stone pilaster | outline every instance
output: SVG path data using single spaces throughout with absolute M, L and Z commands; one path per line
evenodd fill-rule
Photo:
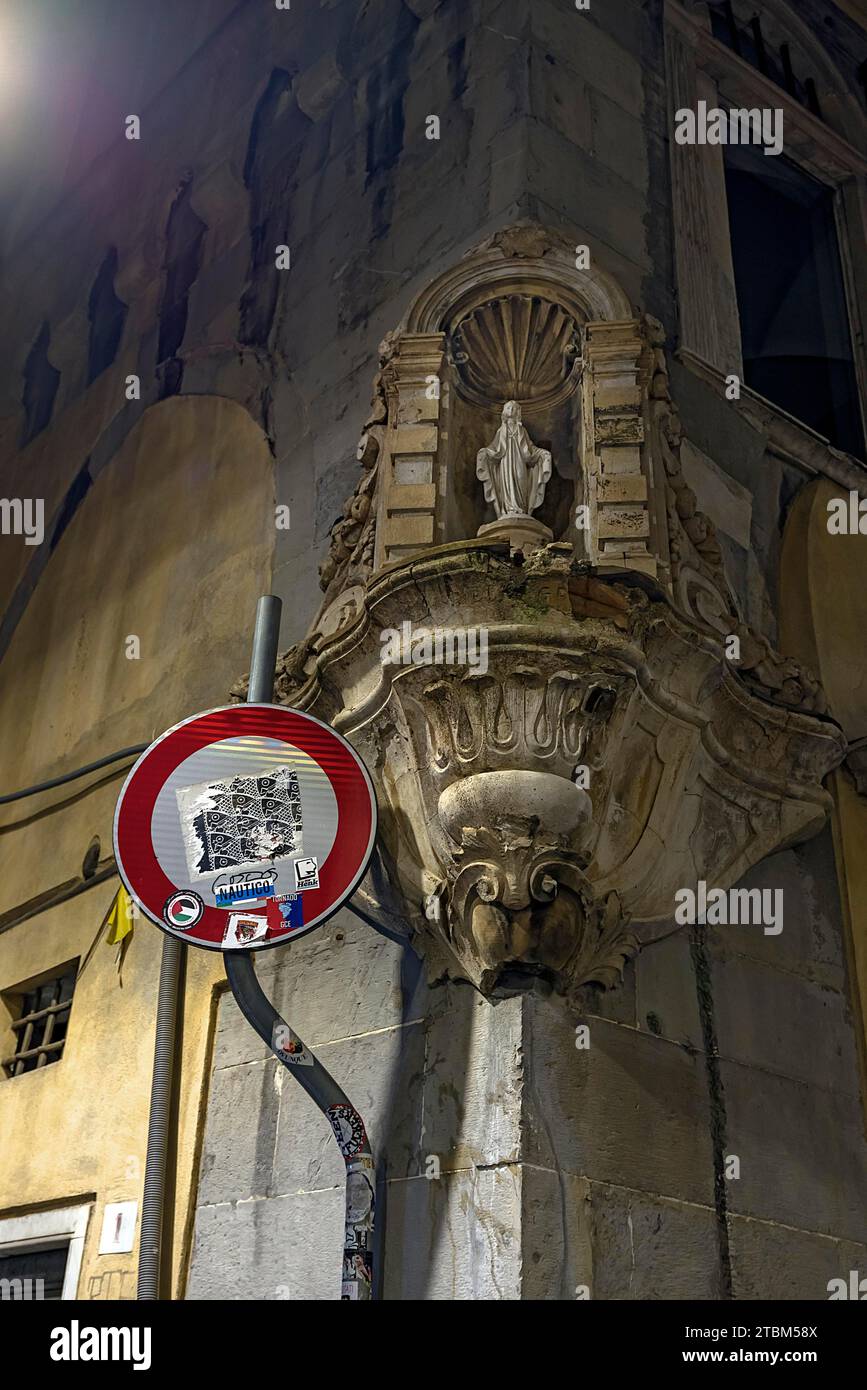
M 651 534 L 647 480 L 642 467 L 644 424 L 642 412 L 642 357 L 644 345 L 637 321 L 621 323 L 594 323 L 587 326 L 585 353 L 585 464 L 590 512 L 590 561 L 601 570 L 628 568 L 656 576 L 658 563 L 648 547 Z
M 437 493 L 435 468 L 439 442 L 440 397 L 432 388 L 431 377 L 439 379 L 442 366 L 445 335 L 437 334 L 405 334 L 401 339 L 399 355 L 395 362 L 394 401 L 389 413 L 390 423 L 384 439 L 385 455 L 380 493 L 375 568 L 394 562 L 435 543 L 434 523 Z

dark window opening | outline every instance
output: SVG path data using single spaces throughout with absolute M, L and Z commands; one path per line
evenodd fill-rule
M 24 386 L 22 400 L 25 418 L 20 438 L 20 447 L 24 448 L 47 426 L 51 418 L 61 374 L 51 363 L 48 358 L 50 335 L 48 323 L 44 321 L 26 360 L 24 370 Z
M 190 181 L 185 179 L 172 206 L 167 223 L 163 290 L 160 307 L 157 358 L 158 366 L 174 358 L 181 348 L 187 324 L 189 293 L 200 269 L 206 225 L 197 215 L 190 204 Z
M 118 265 L 118 256 L 115 248 L 110 248 L 103 261 L 91 290 L 88 308 L 89 319 L 88 370 L 87 383 L 91 383 L 114 362 L 122 337 L 128 306 L 115 294 L 114 281 Z
M 14 1052 L 1 1063 L 7 1078 L 12 1078 L 60 1060 L 64 1049 L 77 973 L 77 960 L 54 976 L 4 992 L 3 1001 L 12 1014 L 11 1026 L 15 1039 Z
M 276 314 L 281 277 L 274 269 L 277 245 L 291 245 L 291 209 L 297 174 L 306 135 L 311 129 L 311 121 L 301 111 L 292 95 L 292 77 L 288 71 L 276 69 L 271 73 L 267 87 L 256 106 L 251 124 L 244 167 L 244 181 L 249 193 L 250 256 L 245 287 L 240 300 L 239 340 L 244 344 L 267 347 Z
M 69 1241 L 50 1246 L 36 1249 L 23 1249 L 0 1255 L 0 1301 L 29 1301 L 34 1300 L 57 1301 L 61 1299 L 68 1255 Z
M 725 147 L 726 186 L 746 385 L 828 440 L 832 446 L 863 459 L 865 454 L 857 381 L 835 217 L 833 191 L 781 157 L 769 157 L 746 147 Z

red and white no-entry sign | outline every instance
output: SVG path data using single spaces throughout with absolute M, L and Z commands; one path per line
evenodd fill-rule
M 343 737 L 311 715 L 269 704 L 246 704 L 216 709 L 187 719 L 162 735 L 139 758 L 123 786 L 115 813 L 114 848 L 120 875 L 135 902 L 159 927 L 192 944 L 217 950 L 256 949 L 278 945 L 323 923 L 352 894 L 367 869 L 376 834 L 376 803 L 371 780 L 360 757 Z

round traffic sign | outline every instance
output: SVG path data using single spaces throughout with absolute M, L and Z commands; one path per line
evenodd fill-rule
M 323 923 L 353 893 L 365 872 L 373 849 L 377 823 L 375 794 L 364 763 L 349 743 L 327 725 L 309 715 L 272 704 L 242 704 L 215 709 L 180 722 L 157 739 L 139 758 L 124 783 L 114 817 L 114 848 L 120 876 L 134 901 L 160 928 L 194 945 L 216 950 L 257 949 L 278 945 Z

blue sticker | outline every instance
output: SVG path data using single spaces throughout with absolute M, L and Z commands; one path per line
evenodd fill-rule
M 290 929 L 295 929 L 304 925 L 303 906 L 302 894 L 290 894 L 278 898 L 277 903 L 285 925 Z
M 262 900 L 275 894 L 277 873 L 272 869 L 262 872 L 249 872 L 217 877 L 212 886 L 217 907 L 227 908 L 238 904 Z

